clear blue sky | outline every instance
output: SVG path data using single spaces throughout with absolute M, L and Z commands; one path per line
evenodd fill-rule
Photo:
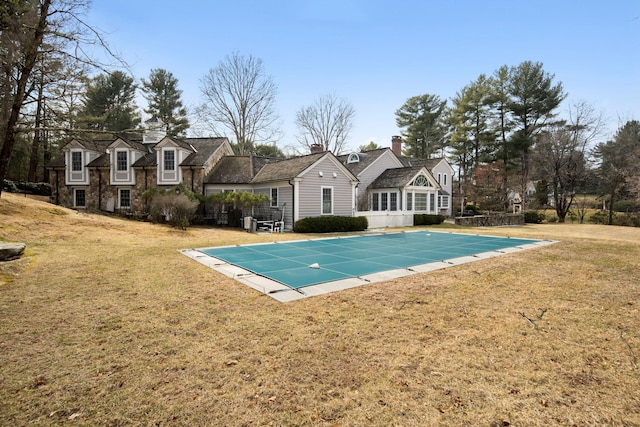
M 296 145 L 295 112 L 322 95 L 329 94 L 349 100 L 357 111 L 348 146 L 353 149 L 373 141 L 382 146 L 390 146 L 391 136 L 399 133 L 394 113 L 409 97 L 429 93 L 448 100 L 482 73 L 490 75 L 502 65 L 514 66 L 526 60 L 543 62 L 544 70 L 563 83 L 569 101 L 586 101 L 608 118 L 610 136 L 622 121 L 640 118 L 640 0 L 557 0 L 553 1 L 489 0 L 485 1 L 351 0 L 196 1 L 134 0 L 94 0 L 87 21 L 107 33 L 107 42 L 129 62 L 136 79 L 147 78 L 152 68 L 165 68 L 177 77 L 187 107 L 202 103 L 199 87 L 201 78 L 228 54 L 236 52 L 261 58 L 265 69 L 279 87 L 276 107 L 282 121 L 284 135 L 278 146 Z

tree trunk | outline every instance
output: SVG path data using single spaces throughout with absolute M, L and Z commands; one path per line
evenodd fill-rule
M 26 87 L 38 56 L 38 50 L 42 43 L 45 30 L 47 26 L 48 11 L 52 0 L 43 0 L 40 6 L 39 19 L 33 34 L 33 38 L 25 50 L 24 55 L 24 59 L 17 83 L 15 94 L 11 103 L 11 111 L 7 122 L 4 128 L 4 134 L 0 136 L 3 140 L 2 150 L 0 150 L 0 184 L 4 181 L 8 168 L 9 160 L 16 141 L 17 126 L 22 106 L 24 100 Z M 2 185 L 0 185 L 0 198 L 2 193 Z
M 43 87 L 42 76 L 38 89 L 38 95 L 35 120 L 35 129 L 32 143 L 27 180 L 29 182 L 37 182 L 37 171 L 39 164 L 39 159 L 40 147 L 42 143 L 42 123 L 43 101 Z

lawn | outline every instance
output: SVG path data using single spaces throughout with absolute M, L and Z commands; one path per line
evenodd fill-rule
M 26 242 L 26 257 L 0 266 L 0 425 L 175 426 L 190 425 L 263 426 L 457 426 L 640 425 L 640 229 L 578 224 L 549 224 L 477 229 L 454 228 L 458 232 L 559 240 L 559 244 L 282 304 L 179 254 L 180 249 L 302 238 L 292 233 L 261 235 L 228 229 L 192 228 L 182 232 L 165 226 L 73 211 L 28 198 L 5 193 L 0 200 L 0 240 Z

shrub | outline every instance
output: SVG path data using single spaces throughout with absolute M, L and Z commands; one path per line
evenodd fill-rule
M 414 214 L 414 226 L 425 225 L 434 225 L 443 223 L 445 218 L 443 215 L 423 214 Z
M 3 190 L 14 193 L 21 193 L 38 195 L 47 196 L 51 196 L 51 185 L 47 183 L 41 182 L 18 182 L 5 179 L 3 183 Z
M 632 212 L 636 212 L 640 211 L 640 203 L 636 200 L 621 200 L 614 203 L 613 208 L 614 212 L 623 212 L 627 213 Z
M 598 210 L 589 218 L 589 222 L 591 223 L 598 224 L 608 224 L 608 220 L 609 216 L 608 211 Z M 614 218 L 615 220 L 615 215 Z
M 321 217 L 309 217 L 296 221 L 294 225 L 294 231 L 300 233 L 318 233 L 363 231 L 368 228 L 368 222 L 366 217 L 329 216 L 323 216 Z
M 190 223 L 191 218 L 195 213 L 199 204 L 198 200 L 194 200 L 183 194 L 155 194 L 152 199 L 151 203 L 150 212 L 152 219 L 156 222 L 166 222 L 175 227 L 185 229 Z
M 623 214 L 619 215 L 616 215 L 613 220 L 614 225 L 634 227 L 640 227 L 640 215 L 636 214 Z
M 529 223 L 538 224 L 542 223 L 545 218 L 546 218 L 544 213 L 540 213 L 536 211 L 525 211 L 524 214 L 524 219 L 525 223 Z
M 480 213 L 480 209 L 478 206 L 471 204 L 467 204 L 464 209 L 466 210 L 464 211 L 473 211 L 476 215 Z

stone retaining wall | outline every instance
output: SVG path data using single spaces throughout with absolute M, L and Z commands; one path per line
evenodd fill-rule
M 490 215 L 481 215 L 465 217 L 455 217 L 455 224 L 458 225 L 474 227 L 489 226 L 524 225 L 524 215 L 520 214 L 492 214 Z

